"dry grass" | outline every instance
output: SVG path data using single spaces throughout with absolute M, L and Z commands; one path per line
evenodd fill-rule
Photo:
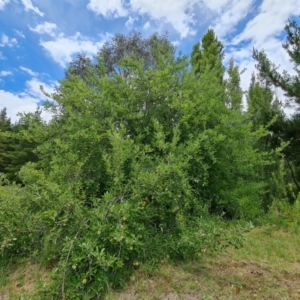
M 46 282 L 49 280 L 48 276 L 48 272 L 49 271 L 37 264 L 26 263 L 26 264 L 13 268 L 8 274 L 5 272 L 2 273 L 2 286 L 0 283 L 0 300 L 13 300 L 20 299 L 24 300 L 35 299 L 38 286 L 44 282 Z
M 247 235 L 247 241 L 244 247 L 239 250 L 231 249 L 219 256 L 205 252 L 203 258 L 196 261 L 173 264 L 164 262 L 154 270 L 144 265 L 132 276 L 131 281 L 126 289 L 122 291 L 113 291 L 106 296 L 105 300 L 129 300 L 139 299 L 148 300 L 152 299 L 163 300 L 176 300 L 183 299 L 188 300 L 207 299 L 268 299 L 273 300 L 300 299 L 300 241 L 298 234 L 264 229 L 255 229 Z M 42 280 L 47 282 L 48 271 L 37 265 L 26 264 L 11 271 L 4 281 L 0 279 L 0 300 L 15 299 L 41 299 L 36 294 L 37 288 Z
M 123 300 L 136 299 L 146 300 L 151 299 L 172 300 L 187 299 L 185 300 L 206 299 L 268 299 L 273 300 L 300 299 L 300 240 L 297 235 L 280 231 L 270 231 L 263 229 L 257 229 L 248 234 L 245 247 L 239 250 L 231 249 L 226 253 L 219 256 L 214 256 L 210 254 L 206 254 L 203 260 L 174 265 L 166 264 L 161 265 L 157 270 L 151 273 L 141 269 L 135 276 L 125 291 L 111 293 L 104 299 L 111 300 L 119 299 Z

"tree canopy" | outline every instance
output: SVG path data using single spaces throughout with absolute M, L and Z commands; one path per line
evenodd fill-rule
M 290 175 L 293 179 L 299 193 L 300 191 L 300 160 L 298 154 L 300 150 L 300 141 L 299 136 L 300 124 L 299 122 L 300 96 L 300 27 L 296 21 L 289 20 L 285 28 L 287 38 L 286 43 L 283 44 L 283 47 L 287 52 L 294 67 L 295 74 L 291 75 L 286 71 L 280 73 L 277 66 L 268 59 L 264 51 L 253 50 L 253 57 L 257 62 L 257 68 L 260 75 L 267 84 L 280 88 L 284 91 L 288 101 L 288 104 L 292 104 L 296 105 L 296 113 L 290 118 L 281 123 L 277 128 L 277 135 L 283 140 L 289 143 L 284 151 L 286 162 L 290 171 Z
M 167 36 L 155 34 L 146 39 L 136 32 L 127 35 L 116 35 L 101 48 L 94 59 L 80 54 L 69 66 L 59 86 L 45 106 L 53 115 L 49 123 L 42 121 L 40 108 L 34 113 L 22 114 L 19 123 L 12 125 L 3 109 L 0 114 L 1 148 L 0 165 L 4 174 L 1 178 L 0 193 L 0 239 L 3 255 L 13 259 L 30 256 L 47 264 L 55 263 L 56 267 L 53 273 L 53 283 L 45 293 L 56 299 L 77 299 L 83 297 L 93 298 L 102 296 L 109 288 L 122 286 L 141 262 L 157 263 L 164 258 L 177 259 L 196 258 L 205 247 L 217 251 L 229 245 L 240 246 L 240 232 L 248 227 L 224 226 L 224 220 L 257 221 L 278 202 L 296 203 L 299 173 L 299 166 L 296 154 L 298 142 L 294 135 L 300 120 L 296 116 L 290 122 L 285 118 L 280 102 L 274 95 L 273 87 L 280 79 L 287 92 L 296 99 L 296 89 L 291 82 L 297 82 L 297 77 L 279 76 L 263 52 L 253 52 L 259 63 L 259 76 L 253 75 L 248 92 L 241 89 L 239 68 L 231 58 L 228 66 L 224 66 L 224 47 L 211 28 L 194 47 L 190 57 L 177 54 Z M 295 24 L 291 22 L 288 28 L 288 42 L 293 45 L 297 31 L 290 31 Z M 243 107 L 243 94 L 247 94 L 248 110 Z M 298 60 L 297 52 L 291 52 L 290 56 Z M 283 78 L 294 78 L 286 83 Z

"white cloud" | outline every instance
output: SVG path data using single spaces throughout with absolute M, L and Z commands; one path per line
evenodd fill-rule
M 45 41 L 40 41 L 40 44 L 44 49 L 52 58 L 52 59 L 63 67 L 65 67 L 71 61 L 74 54 L 80 53 L 84 53 L 90 56 L 96 54 L 99 49 L 103 44 L 109 35 L 103 36 L 100 41 L 94 42 L 87 37 L 83 36 L 77 32 L 74 36 L 66 37 L 61 33 L 55 40 Z
M 6 59 L 5 58 L 2 53 L 1 51 L 0 54 L 0 60 Z
M 219 13 L 219 17 L 217 19 L 214 23 L 215 25 L 213 26 L 215 31 L 219 38 L 224 38 L 227 34 L 231 34 L 234 30 L 234 28 L 241 20 L 245 18 L 251 9 L 253 5 L 254 0 L 242 1 L 238 0 L 234 0 L 229 2 L 229 4 L 223 7 L 218 9 Z
M 43 34 L 47 34 L 53 37 L 55 36 L 55 33 L 54 33 L 57 28 L 57 25 L 55 23 L 43 22 L 45 23 L 41 24 L 38 25 L 34 28 L 29 27 L 31 31 L 38 32 L 36 33 Z
M 26 82 L 26 88 L 24 92 L 16 93 L 9 92 L 4 90 L 0 90 L 0 107 L 6 107 L 8 115 L 14 123 L 16 121 L 20 118 L 16 115 L 20 112 L 33 112 L 36 110 L 37 106 L 41 100 L 45 100 L 46 96 L 40 91 L 40 85 L 42 85 L 45 91 L 51 93 L 56 85 L 54 83 L 46 84 L 36 79 L 31 80 Z M 43 112 L 42 115 L 43 119 L 47 121 L 51 119 L 51 115 L 47 112 Z
M 171 25 L 180 35 L 183 38 L 189 35 L 195 34 L 194 26 L 196 21 L 195 22 L 194 7 L 202 3 L 198 0 L 163 0 L 165 1 L 157 0 L 132 0 L 128 1 L 122 0 L 113 0 L 104 2 L 99 0 L 90 0 L 90 1 L 87 7 L 98 15 L 102 15 L 107 18 L 115 18 L 138 14 L 142 15 L 146 15 L 152 20 L 157 21 Z M 133 23 L 134 18 L 130 16 L 126 23 L 127 27 Z
M 184 38 L 195 33 L 193 26 L 195 22 L 193 10 L 194 5 L 199 4 L 199 1 L 195 0 L 179 0 L 181 1 L 167 0 L 162 1 L 160 0 L 131 0 L 130 3 L 132 11 L 136 13 L 148 15 L 150 19 L 160 21 L 166 23 L 171 24 L 174 29 L 180 34 L 181 38 Z
M 12 72 L 8 71 L 1 71 L 0 74 L 1 77 L 6 77 L 4 76 L 12 75 Z
M 0 10 L 3 10 L 5 5 L 9 3 L 11 1 L 9 0 L 0 0 Z
M 3 34 L 1 39 L 0 46 L 1 47 L 6 47 L 4 46 L 12 47 L 17 45 L 18 43 L 16 39 L 14 38 L 10 39 L 9 37 L 4 34 Z
M 136 20 L 138 19 L 136 18 L 134 18 L 130 16 L 129 17 L 125 24 L 126 27 L 131 27 Z
M 44 16 L 44 13 L 40 11 L 37 7 L 33 6 L 32 2 L 30 1 L 32 0 L 21 0 L 22 4 L 24 5 L 25 11 L 29 11 L 30 10 L 34 11 L 34 12 L 42 17 Z
M 39 74 L 35 72 L 28 68 L 22 66 L 19 68 L 28 74 L 34 77 L 35 77 Z
M 143 29 L 147 30 L 150 26 L 150 22 L 149 21 L 145 23 L 143 27 Z
M 286 67 L 292 72 L 292 68 L 287 55 L 282 46 L 283 41 L 277 36 L 283 32 L 288 18 L 291 16 L 300 14 L 300 7 L 298 4 L 298 0 L 287 0 L 283 6 L 281 0 L 264 0 L 259 9 L 259 13 L 247 23 L 243 31 L 232 39 L 232 45 L 237 46 L 241 43 L 243 43 L 243 50 L 248 57 L 254 47 L 260 50 L 264 49 L 271 61 Z M 239 60 L 243 60 L 243 55 L 241 55 L 241 51 L 234 51 L 233 55 L 240 55 Z
M 109 18 L 124 17 L 128 15 L 127 11 L 124 7 L 124 0 L 111 0 L 107 1 L 95 0 L 90 0 L 90 1 L 87 6 L 87 8 L 93 11 L 98 15 L 103 15 L 104 17 Z
M 41 90 L 40 87 L 43 86 L 44 91 L 49 94 L 53 93 L 55 87 L 55 83 L 53 82 L 52 82 L 49 84 L 44 83 L 37 79 L 38 78 L 34 78 L 26 82 L 26 88 L 25 93 L 35 98 L 40 100 L 42 99 L 46 99 L 46 97 Z
M 6 107 L 8 115 L 11 119 L 14 122 L 18 120 L 17 113 L 22 112 L 26 112 L 35 111 L 36 108 L 38 103 L 38 99 L 33 98 L 28 95 L 21 95 L 16 93 L 12 93 L 4 90 L 0 90 L 0 107 Z
M 25 36 L 22 31 L 14 30 L 18 36 L 22 37 L 20 38 L 25 38 Z
M 224 7 L 229 1 L 230 3 L 230 0 L 203 0 L 204 5 L 209 8 L 209 9 L 214 11 L 218 11 Z
M 176 47 L 180 45 L 180 41 L 176 40 L 171 42 L 174 47 Z
M 299 0 L 293 0 L 285 1 L 284 6 L 281 0 L 263 0 L 258 10 L 258 12 L 246 25 L 242 32 L 233 37 L 231 41 L 227 41 L 231 44 L 227 52 L 227 57 L 233 57 L 238 63 L 241 69 L 246 68 L 248 70 L 241 75 L 243 89 L 248 89 L 250 82 L 251 75 L 255 69 L 255 62 L 252 58 L 252 51 L 253 47 L 259 50 L 264 50 L 270 60 L 279 66 L 280 72 L 284 69 L 288 71 L 291 75 L 295 72 L 287 54 L 282 47 L 282 34 L 288 19 L 292 16 L 296 16 L 300 14 Z M 282 96 L 282 92 L 278 91 L 277 92 Z M 226 35 L 225 30 L 223 35 Z
M 247 24 L 244 30 L 234 39 L 234 43 L 237 44 L 242 41 L 252 41 L 255 47 L 260 47 L 266 44 L 266 40 L 270 37 L 274 36 L 282 32 L 288 18 L 293 15 L 297 16 L 300 12 L 300 6 L 298 0 L 293 0 L 285 1 L 284 6 L 281 0 L 264 0 L 259 10 L 259 13 L 251 20 Z

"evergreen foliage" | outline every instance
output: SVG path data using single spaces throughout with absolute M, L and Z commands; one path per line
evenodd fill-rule
M 222 83 L 223 79 L 223 75 L 225 70 L 223 66 L 224 52 L 224 47 L 221 41 L 218 40 L 213 29 L 209 29 L 205 35 L 201 38 L 201 43 L 196 43 L 193 48 L 191 55 L 191 64 L 195 74 L 201 77 L 201 74 L 207 69 L 213 69 L 217 70 L 217 76 Z
M 2 108 L 0 112 L 0 173 L 4 173 L 7 166 L 9 162 L 9 160 L 7 157 L 7 153 L 9 149 L 9 142 L 6 136 L 5 137 L 5 133 L 11 131 L 11 122 L 9 118 L 7 116 L 7 112 L 6 108 Z
M 239 71 L 239 67 L 235 64 L 233 59 L 229 60 L 229 65 L 227 71 L 228 75 L 228 79 L 226 81 L 227 97 L 226 104 L 230 109 L 237 110 L 241 111 L 243 108 L 242 99 L 243 101 L 243 95 L 244 93 L 241 87 L 241 80 L 240 76 L 243 71 L 241 72 Z
M 284 71 L 283 74 L 279 73 L 277 68 L 275 64 L 270 61 L 267 57 L 264 51 L 253 50 L 253 57 L 257 62 L 257 67 L 259 71 L 261 76 L 266 80 L 274 85 L 274 86 L 279 87 L 285 92 L 287 97 L 294 102 L 299 105 L 300 103 L 300 71 L 299 67 L 300 63 L 300 28 L 296 21 L 289 21 L 285 28 L 287 36 L 287 40 L 283 47 L 287 52 L 290 57 L 291 61 L 294 65 L 295 75 L 291 75 Z
M 20 118 L 18 122 L 10 126 L 9 130 L 4 135 L 3 133 L 3 138 L 6 139 L 8 146 L 6 151 L 3 155 L 5 156 L 6 160 L 6 164 L 3 170 L 3 172 L 10 181 L 15 181 L 21 183 L 20 179 L 18 175 L 19 171 L 26 163 L 31 162 L 37 162 L 37 157 L 35 153 L 34 154 L 35 149 L 39 143 L 37 140 L 38 137 L 32 132 L 32 128 L 43 123 L 41 118 L 41 114 L 42 110 L 37 108 L 36 112 L 32 113 L 19 114 Z
M 290 59 L 294 66 L 295 75 L 291 75 L 285 71 L 281 74 L 275 64 L 268 59 L 264 51 L 253 50 L 253 56 L 257 63 L 257 68 L 260 75 L 267 84 L 270 85 L 281 88 L 285 93 L 289 104 L 293 104 L 296 105 L 297 112 L 290 119 L 282 121 L 278 130 L 278 136 L 284 141 L 288 143 L 284 151 L 286 164 L 293 182 L 294 188 L 300 193 L 300 175 L 299 171 L 300 163 L 299 156 L 300 142 L 298 137 L 299 129 L 300 82 L 300 71 L 299 67 L 300 63 L 300 28 L 296 21 L 289 20 L 285 28 L 287 36 L 286 43 L 282 45 L 290 57 Z

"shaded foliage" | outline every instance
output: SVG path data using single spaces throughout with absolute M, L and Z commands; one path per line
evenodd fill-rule
M 299 118 L 300 90 L 300 72 L 299 68 L 300 60 L 300 28 L 296 21 L 289 21 L 285 28 L 287 36 L 286 42 L 282 47 L 287 51 L 294 66 L 295 75 L 291 75 L 285 71 L 281 74 L 275 64 L 271 62 L 263 51 L 253 50 L 253 56 L 257 63 L 257 68 L 261 77 L 262 77 L 264 81 L 276 87 L 280 87 L 284 91 L 287 98 L 288 102 L 296 105 L 297 112 L 291 119 L 281 122 L 278 134 L 282 140 L 288 142 L 288 144 L 284 151 L 287 165 L 296 188 L 300 192 L 299 185 L 300 187 L 300 179 L 298 171 L 300 167 L 297 152 L 298 154 L 299 145 L 300 141 L 298 137 L 298 133 L 300 128 L 298 120 Z
M 0 112 L 0 173 L 4 173 L 6 168 L 9 163 L 9 160 L 7 156 L 7 152 L 9 151 L 9 143 L 8 139 L 5 135 L 5 132 L 7 132 L 11 131 L 11 127 L 12 125 L 10 120 L 11 119 L 7 117 L 7 112 L 6 108 L 2 108 Z

